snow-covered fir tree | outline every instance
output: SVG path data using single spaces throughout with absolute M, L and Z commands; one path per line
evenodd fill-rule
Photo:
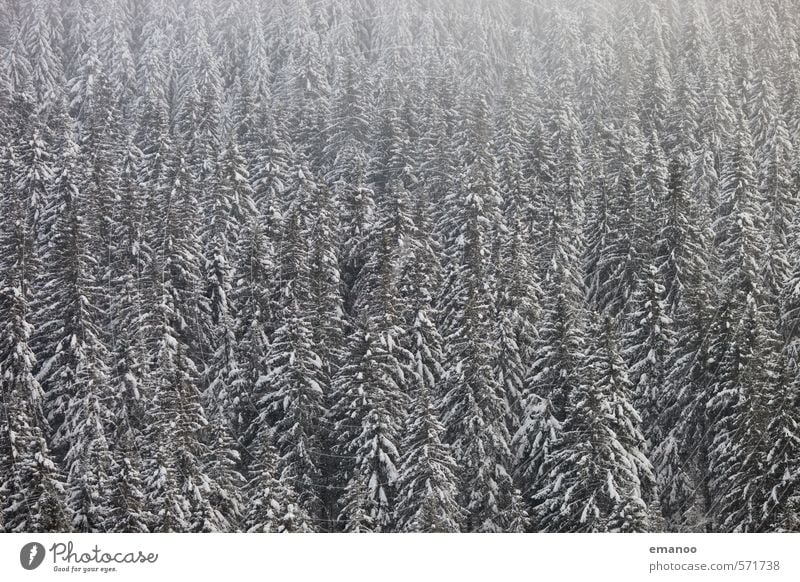
M 30 345 L 32 330 L 30 322 L 30 268 L 28 262 L 30 230 L 25 219 L 27 206 L 25 199 L 9 187 L 9 151 L 3 150 L 4 171 L 3 182 L 7 190 L 0 208 L 7 219 L 0 231 L 2 293 L 0 297 L 0 314 L 4 323 L 0 335 L 0 478 L 0 492 L 2 496 L 0 527 L 7 532 L 56 532 L 71 531 L 72 517 L 67 505 L 64 477 L 48 444 L 50 429 L 44 413 L 44 393 L 34 374 L 36 359 Z
M 44 360 L 38 375 L 47 393 L 48 418 L 54 423 L 53 447 L 63 456 L 67 474 L 68 502 L 73 512 L 73 526 L 78 532 L 104 531 L 108 510 L 108 478 L 111 467 L 111 444 L 107 433 L 113 425 L 111 410 L 114 396 L 108 389 L 110 377 L 108 366 L 109 354 L 98 329 L 101 316 L 93 301 L 97 296 L 94 262 L 88 233 L 90 212 L 96 211 L 85 194 L 78 189 L 76 175 L 76 151 L 63 152 L 63 166 L 56 181 L 46 211 L 53 214 L 52 227 L 43 260 L 45 266 L 40 273 L 42 284 L 38 301 L 43 302 L 38 314 L 40 322 L 39 334 L 47 338 L 43 352 Z
M 651 465 L 643 453 L 644 442 L 640 418 L 631 402 L 631 386 L 615 335 L 614 322 L 609 315 L 591 325 L 592 340 L 595 348 L 585 361 L 584 381 L 571 395 L 568 415 L 562 428 L 562 434 L 544 464 L 547 483 L 534 495 L 538 502 L 534 515 L 538 528 L 545 531 L 595 532 L 610 531 L 633 532 L 649 531 L 652 516 L 649 505 L 653 497 L 655 482 Z

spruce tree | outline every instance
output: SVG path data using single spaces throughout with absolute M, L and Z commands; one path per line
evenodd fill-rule
M 631 385 L 616 340 L 613 320 L 607 316 L 592 325 L 593 350 L 586 359 L 584 381 L 571 395 L 569 413 L 563 427 L 563 433 L 549 458 L 544 459 L 547 481 L 535 497 L 539 502 L 534 515 L 540 530 L 569 532 L 648 531 L 651 517 L 648 505 L 652 497 L 655 483 L 651 465 L 642 452 L 644 441 L 640 427 L 640 417 L 631 404 Z
M 494 288 L 487 264 L 487 254 L 492 235 L 490 228 L 494 201 L 490 170 L 479 157 L 462 182 L 466 194 L 454 194 L 449 200 L 454 214 L 451 220 L 459 235 L 459 241 L 445 288 L 442 305 L 443 328 L 447 349 L 446 356 L 448 364 L 445 373 L 444 421 L 447 428 L 447 440 L 451 445 L 460 470 L 460 502 L 469 514 L 464 525 L 467 531 L 503 531 L 505 524 L 500 521 L 500 516 L 510 502 L 512 493 L 510 439 L 507 426 L 508 404 L 492 367 L 497 352 L 491 341 L 491 317 L 494 312 L 493 296 Z
M 424 194 L 420 194 L 421 198 L 417 205 L 414 233 L 412 238 L 414 259 L 408 266 L 408 286 L 405 293 L 409 307 L 407 329 L 404 341 L 411 356 L 407 379 L 412 401 L 404 423 L 403 456 L 397 484 L 397 527 L 399 531 L 434 532 L 458 532 L 465 513 L 458 503 L 457 468 L 449 446 L 444 441 L 445 428 L 441 421 L 443 341 L 436 325 L 437 314 L 433 306 L 432 293 L 439 279 L 438 262 L 430 236 L 427 215 L 428 211 Z
M 247 446 L 257 432 L 253 423 L 258 413 L 257 385 L 259 377 L 270 369 L 266 365 L 275 313 L 271 295 L 271 286 L 275 271 L 273 245 L 265 235 L 262 215 L 258 215 L 249 222 L 241 236 L 237 253 L 238 260 L 234 273 L 231 300 L 236 308 L 234 323 L 234 341 L 241 371 L 238 391 L 233 395 L 232 406 L 228 411 L 234 436 L 242 446 Z
M 400 441 L 405 400 L 400 388 L 405 383 L 405 371 L 397 359 L 408 360 L 408 355 L 398 343 L 392 330 L 378 327 L 363 315 L 348 342 L 347 357 L 335 380 L 335 389 L 338 401 L 336 414 L 337 454 L 349 459 L 343 476 L 346 480 L 340 501 L 341 511 L 339 518 L 346 531 L 391 531 L 396 527 L 395 520 L 396 489 L 401 459 Z
M 71 530 L 71 514 L 65 501 L 66 493 L 63 477 L 50 452 L 45 436 L 48 430 L 42 410 L 42 391 L 33 374 L 35 358 L 28 344 L 32 328 L 25 319 L 27 307 L 18 287 L 5 289 L 0 304 L 5 324 L 2 334 L 0 369 L 2 376 L 2 406 L 0 414 L 0 492 L 3 496 L 1 524 L 6 532 L 62 532 Z
M 150 334 L 154 339 L 150 394 L 153 399 L 149 406 L 147 440 L 149 444 L 146 489 L 147 504 L 152 513 L 151 532 L 217 531 L 225 526 L 226 518 L 211 505 L 212 482 L 204 467 L 208 452 L 203 438 L 208 422 L 202 403 L 199 385 L 199 370 L 191 357 L 189 345 L 191 320 L 187 316 L 190 302 L 197 296 L 200 278 L 199 267 L 201 252 L 195 220 L 196 204 L 186 162 L 178 150 L 170 164 L 168 186 L 163 189 L 161 203 L 166 214 L 165 225 L 152 265 L 159 285 Z
M 271 441 L 271 430 L 264 426 L 257 435 L 253 443 L 251 455 L 254 460 L 249 467 L 250 478 L 245 487 L 245 494 L 248 501 L 244 521 L 245 532 L 252 533 L 308 532 L 314 530 L 313 525 L 304 508 L 300 503 L 291 485 L 280 478 L 277 468 L 277 455 Z
M 724 420 L 723 430 L 717 433 L 712 451 L 712 460 L 716 472 L 712 484 L 717 495 L 714 515 L 722 531 L 752 532 L 771 531 L 788 526 L 776 504 L 780 502 L 791 504 L 790 486 L 797 466 L 792 454 L 796 451 L 796 417 L 790 404 L 794 395 L 792 382 L 786 375 L 786 358 L 776 359 L 776 354 L 780 354 L 780 339 L 775 330 L 777 321 L 773 310 L 759 309 L 752 299 L 747 306 L 741 331 L 735 339 L 739 359 L 736 377 L 726 387 L 732 394 L 733 403 L 730 417 Z
M 459 532 L 464 510 L 458 504 L 458 490 L 456 478 L 457 467 L 447 445 L 442 441 L 444 426 L 438 419 L 440 413 L 431 398 L 431 391 L 423 378 L 417 383 L 417 390 L 405 430 L 404 455 L 399 471 L 398 481 L 397 530 L 411 532 Z M 420 338 L 420 345 L 425 340 Z M 421 321 L 420 326 L 426 323 Z
M 302 175 L 297 185 L 296 197 L 288 211 L 283 231 L 279 272 L 280 287 L 278 291 L 276 317 L 280 323 L 272 334 L 262 376 L 255 386 L 261 394 L 258 404 L 265 419 L 269 419 L 276 428 L 275 443 L 279 459 L 277 468 L 281 479 L 291 486 L 310 515 L 317 518 L 322 512 L 321 491 L 322 479 L 320 455 L 323 451 L 322 424 L 327 387 L 323 362 L 319 354 L 320 346 L 314 340 L 314 299 L 312 294 L 310 258 L 304 211 L 310 199 L 312 186 Z
M 91 532 L 104 530 L 108 513 L 107 496 L 111 456 L 108 434 L 113 422 L 111 411 L 114 395 L 109 392 L 108 350 L 102 340 L 98 327 L 101 317 L 92 300 L 96 297 L 94 262 L 89 235 L 89 201 L 75 184 L 76 152 L 67 150 L 63 155 L 63 166 L 46 210 L 54 216 L 52 230 L 44 259 L 46 269 L 42 271 L 42 284 L 38 304 L 39 333 L 48 339 L 44 353 L 46 357 L 38 374 L 47 393 L 48 415 L 55 430 L 53 437 L 54 448 L 63 456 L 67 471 L 68 501 L 73 513 L 73 526 L 77 531 Z
M 34 375 L 36 360 L 30 345 L 32 327 L 29 321 L 30 272 L 28 265 L 29 244 L 27 240 L 32 234 L 27 225 L 25 200 L 9 188 L 0 207 L 6 219 L 0 231 L 0 280 L 3 286 L 0 295 L 0 316 L 3 322 L 0 338 L 0 491 L 2 496 L 0 524 L 5 532 L 62 532 L 71 530 L 72 517 L 67 506 L 64 478 L 48 445 L 49 428 L 43 411 L 44 393 Z M 5 173 L 3 183 L 8 188 L 7 149 L 3 158 Z
M 629 363 L 631 379 L 634 390 L 633 402 L 642 419 L 649 452 L 663 440 L 662 410 L 665 405 L 663 390 L 666 385 L 672 363 L 670 359 L 674 348 L 675 337 L 673 329 L 674 322 L 666 313 L 667 305 L 664 299 L 665 288 L 660 282 L 657 268 L 651 265 L 641 287 L 633 297 L 638 309 L 631 314 L 631 326 L 626 338 L 628 346 L 626 356 Z
M 764 206 L 763 210 L 767 229 L 765 255 L 763 262 L 765 292 L 770 294 L 770 300 L 775 300 L 791 272 L 791 250 L 793 241 L 797 233 L 793 232 L 793 220 L 797 207 L 796 187 L 798 178 L 798 170 L 797 159 L 784 122 L 782 117 L 775 117 L 770 128 L 768 158 L 764 161 L 766 169 L 762 170 L 759 191 Z

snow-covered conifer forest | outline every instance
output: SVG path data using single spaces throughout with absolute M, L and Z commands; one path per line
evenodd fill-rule
M 800 531 L 800 1 L 791 0 L 1 0 L 0 22 L 0 530 L 8 532 L 487 532 Z

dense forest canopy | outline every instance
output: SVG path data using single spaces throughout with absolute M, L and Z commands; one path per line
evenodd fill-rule
M 253 532 L 489 532 L 800 531 L 800 219 L 800 1 L 775 0 L 2 0 L 0 15 L 0 532 Z

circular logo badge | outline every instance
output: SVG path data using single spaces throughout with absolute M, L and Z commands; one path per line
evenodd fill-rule
M 42 544 L 35 542 L 30 542 L 23 546 L 20 552 L 20 562 L 23 568 L 27 570 L 33 570 L 41 565 L 45 557 L 45 549 Z

